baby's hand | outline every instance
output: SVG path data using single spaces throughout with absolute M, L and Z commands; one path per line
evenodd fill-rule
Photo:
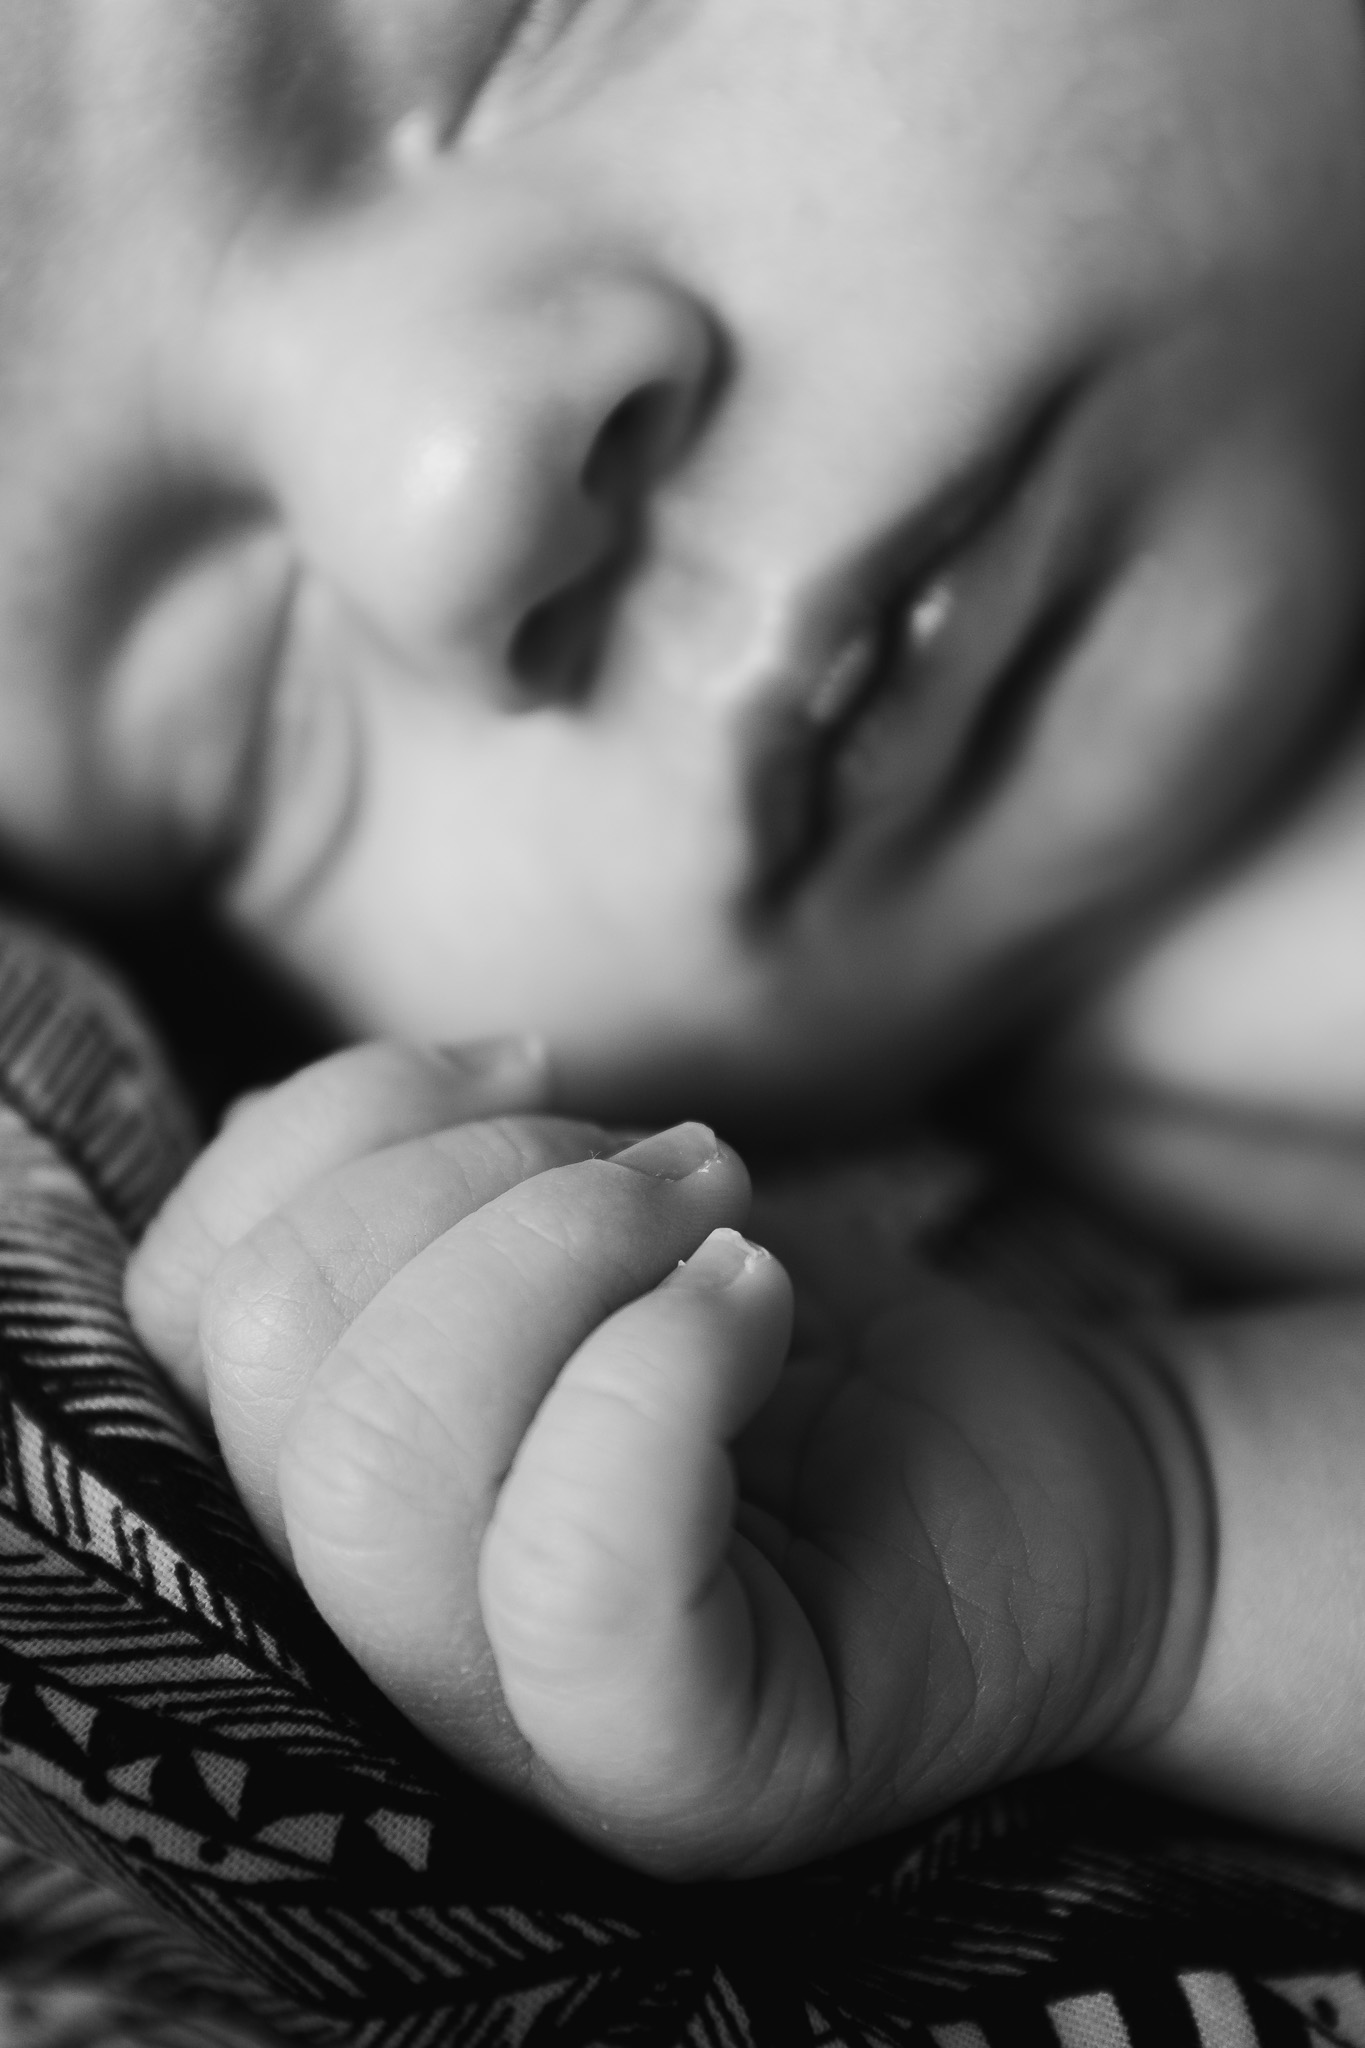
M 627 1135 L 544 1116 L 491 1114 L 544 1093 L 544 1074 L 507 1050 L 497 1066 L 380 1044 L 338 1055 L 246 1105 L 202 1156 L 148 1233 L 129 1270 L 128 1301 L 139 1331 L 191 1397 L 207 1399 L 233 1479 L 267 1541 L 298 1573 L 340 1637 L 419 1725 L 460 1755 L 524 1784 L 535 1760 L 507 1716 L 478 1606 L 478 1550 L 508 1465 L 546 1390 L 580 1341 L 621 1306 L 661 1283 L 719 1227 L 744 1220 L 748 1180 L 737 1158 L 695 1125 L 608 1166 L 602 1155 L 628 1148 Z M 785 1348 L 786 1283 L 773 1266 L 771 1373 Z
M 1172 1570 L 1171 1539 L 1188 1540 L 1189 1457 L 1160 1386 L 1132 1367 L 1100 1371 L 1045 1334 L 893 1256 L 840 1188 L 769 1211 L 811 1313 L 790 1358 L 791 1292 L 781 1265 L 737 1236 L 750 1202 L 743 1166 L 697 1125 L 605 1157 L 620 1142 L 592 1127 L 529 1117 L 451 1127 L 289 1178 L 290 1129 L 310 1126 L 313 1077 L 301 1076 L 279 1106 L 256 1105 L 218 1141 L 239 1190 L 251 1116 L 273 1201 L 208 1278 L 202 1315 L 204 1365 L 224 1450 L 253 1512 L 358 1660 L 420 1728 L 621 1855 L 672 1875 L 778 1867 L 894 1825 L 1010 1773 L 1155 1732 L 1183 1701 L 1199 1639 L 1201 1570 Z M 392 1053 L 369 1049 L 320 1070 L 326 1086 Z M 203 1211 L 217 1170 L 211 1150 L 184 1195 Z M 151 1238 L 131 1290 L 145 1301 L 159 1257 Z

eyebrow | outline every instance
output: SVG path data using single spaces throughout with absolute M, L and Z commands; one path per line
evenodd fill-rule
M 220 48 L 215 97 L 223 92 L 223 62 L 231 68 L 229 98 L 238 109 L 234 145 L 238 155 L 292 163 L 297 175 L 322 181 L 374 155 L 382 140 L 404 115 L 416 109 L 433 112 L 443 129 L 452 125 L 522 9 L 518 0 L 287 0 L 234 0 L 231 6 L 211 10 L 221 22 L 231 18 L 231 49 Z
M 226 5 L 186 10 L 187 66 L 194 81 L 194 126 L 209 152 L 251 182 L 285 169 L 295 182 L 306 184 L 331 172 L 353 154 L 365 123 L 364 78 L 341 19 L 341 8 L 328 0 L 232 0 Z M 198 16 L 197 24 L 189 25 L 191 10 Z

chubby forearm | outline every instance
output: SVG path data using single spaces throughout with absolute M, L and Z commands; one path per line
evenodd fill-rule
M 1196 1612 L 1177 1621 L 1163 1699 L 1151 1698 L 1145 1726 L 1132 1726 L 1120 1755 L 1129 1766 L 1169 1787 L 1275 1825 L 1365 1846 L 1365 1296 L 1173 1325 L 1155 1336 L 1160 1368 L 1197 1444 L 1204 1468 L 1203 1504 L 1177 1463 L 1172 1505 L 1177 1566 Z M 1202 1581 L 1208 1611 L 1197 1616 Z

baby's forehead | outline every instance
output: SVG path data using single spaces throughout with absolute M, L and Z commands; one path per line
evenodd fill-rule
M 474 21 L 484 0 L 335 0 L 43 0 L 21 0 L 4 11 L 4 59 L 0 66 L 0 390 L 46 379 L 44 330 L 69 331 L 99 296 L 112 266 L 142 257 L 150 232 L 168 246 L 181 228 L 204 247 L 273 196 L 285 201 L 324 189 L 371 151 L 420 83 L 438 13 Z

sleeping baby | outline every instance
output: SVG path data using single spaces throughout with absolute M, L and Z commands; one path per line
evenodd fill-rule
M 1269 1820 L 1365 1842 L 1361 1307 L 1338 1295 L 1119 1332 L 1053 1331 L 912 1265 L 839 1177 L 766 1207 L 717 1125 L 819 1149 L 902 1123 L 960 1071 L 1032 1032 L 1042 1046 L 1017 1121 L 1149 1226 L 1234 1273 L 1350 1285 L 1365 1263 L 1365 1194 L 1351 1142 L 1365 1108 L 1362 757 L 1352 733 L 1365 515 L 1365 21 L 1337 0 L 440 0 L 17 0 L 0 85 L 0 834 L 11 862 L 71 895 L 145 895 L 184 879 L 360 1043 L 240 1107 L 173 1197 L 132 1263 L 128 1303 L 145 1342 L 212 1419 L 250 1513 L 363 1668 L 432 1740 L 621 1857 L 666 1875 L 747 1874 L 817 1856 L 1016 1773 L 1086 1755 Z

